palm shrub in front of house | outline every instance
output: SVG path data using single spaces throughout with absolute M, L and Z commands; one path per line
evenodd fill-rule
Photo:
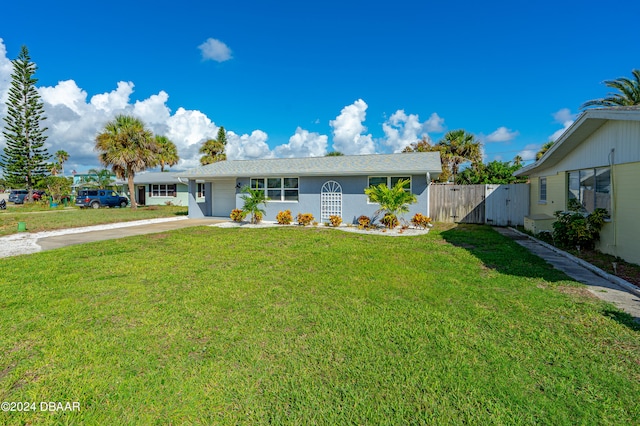
M 283 211 L 279 211 L 276 217 L 277 224 L 288 225 L 293 221 L 293 218 L 290 210 L 287 210 Z
M 378 212 L 384 212 L 384 216 L 381 222 L 390 229 L 398 225 L 398 215 L 409 211 L 409 205 L 414 203 L 418 200 L 415 195 L 405 190 L 411 181 L 407 180 L 400 180 L 392 188 L 388 188 L 386 184 L 382 184 L 369 187 L 364 191 L 371 201 L 380 205 Z
M 558 211 L 554 214 L 557 219 L 553 225 L 553 239 L 555 244 L 561 247 L 570 248 L 578 247 L 586 249 L 594 249 L 595 242 L 599 240 L 600 232 L 608 214 L 607 209 L 597 208 L 593 212 L 586 216 L 582 213 L 575 211 L 567 211 L 569 212 Z
M 244 204 L 242 210 L 244 217 L 251 214 L 251 223 L 254 224 L 260 223 L 264 214 L 266 213 L 264 209 L 259 206 L 262 205 L 266 206 L 268 199 L 265 194 L 264 190 L 256 189 L 251 189 L 248 185 L 243 187 L 241 191 L 244 194 L 240 196 L 244 200 Z

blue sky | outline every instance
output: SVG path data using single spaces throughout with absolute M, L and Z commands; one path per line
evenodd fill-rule
M 527 161 L 541 146 L 573 121 L 584 101 L 608 94 L 602 80 L 631 75 L 631 69 L 640 67 L 640 46 L 637 30 L 640 1 L 552 1 L 448 2 L 416 1 L 180 1 L 47 2 L 35 0 L 26 8 L 17 1 L 2 6 L 0 27 L 0 97 L 6 101 L 11 61 L 25 44 L 38 68 L 36 75 L 48 118 L 50 153 L 63 148 L 72 156 L 65 169 L 85 170 L 99 165 L 93 147 L 95 135 L 117 113 L 132 113 L 143 119 L 155 133 L 168 135 L 176 144 L 183 160 L 174 170 L 196 166 L 198 146 L 224 126 L 230 136 L 229 157 L 233 159 L 320 155 L 333 150 L 354 154 L 394 152 L 426 134 L 436 143 L 446 131 L 462 128 L 475 134 L 484 144 L 486 160 L 510 160 L 520 153 Z

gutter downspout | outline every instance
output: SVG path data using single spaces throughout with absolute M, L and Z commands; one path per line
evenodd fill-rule
M 426 216 L 431 218 L 430 213 L 430 189 L 431 183 L 430 172 L 427 172 L 426 177 L 427 181 L 426 196 Z

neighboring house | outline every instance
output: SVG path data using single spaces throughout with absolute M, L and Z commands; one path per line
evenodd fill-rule
M 606 208 L 610 214 L 610 219 L 602 228 L 598 250 L 640 265 L 640 226 L 637 221 L 640 208 L 640 112 L 640 107 L 621 107 L 587 110 L 570 126 L 540 160 L 515 172 L 516 176 L 529 176 L 531 183 L 529 216 L 525 218 L 525 228 L 537 233 L 544 230 L 551 231 L 555 212 L 567 210 L 567 203 L 572 199 L 578 200 L 589 213 L 596 208 Z
M 177 178 L 173 172 L 142 172 L 134 175 L 135 199 L 138 205 L 168 205 L 166 204 L 186 206 L 188 203 L 188 190 L 187 181 Z M 124 180 L 117 180 L 116 183 L 122 195 L 125 195 L 131 199 L 129 192 L 128 183 L 126 179 Z M 202 194 L 195 194 L 199 201 L 203 200 Z
M 228 161 L 218 162 L 176 174 L 178 178 L 189 181 L 189 218 L 209 217 L 228 217 L 232 210 L 243 206 L 241 189 L 247 185 L 255 189 L 265 189 L 270 200 L 267 202 L 265 220 L 275 220 L 278 211 L 290 210 L 294 217 L 299 213 L 311 213 L 318 222 L 327 222 L 330 215 L 338 215 L 347 223 L 355 223 L 360 215 L 374 216 L 380 205 L 369 202 L 364 190 L 370 186 L 385 183 L 390 187 L 401 179 L 410 179 L 409 190 L 417 196 L 418 202 L 410 206 L 408 217 L 416 213 L 429 214 L 429 185 L 433 179 L 437 179 L 442 171 L 439 152 L 377 155 L 343 156 Z M 204 192 L 205 198 L 198 198 Z
M 98 175 L 94 173 L 89 173 L 87 172 L 83 173 L 79 173 L 73 172 L 72 174 L 73 180 L 72 184 L 72 188 L 77 189 L 90 188 L 95 187 L 95 180 Z M 116 175 L 112 173 L 111 177 L 114 182 L 116 179 Z

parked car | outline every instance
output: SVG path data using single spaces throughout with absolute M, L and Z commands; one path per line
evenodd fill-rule
M 121 207 L 123 208 L 127 206 L 129 202 L 128 198 L 120 196 L 114 190 L 100 189 L 94 190 L 79 190 L 76 198 L 75 205 L 82 208 L 89 207 L 98 209 L 102 206 L 113 207 Z
M 20 204 L 24 203 L 24 198 L 28 195 L 28 191 L 26 190 L 12 190 L 10 193 L 8 200 L 9 202 L 13 202 L 15 204 Z

